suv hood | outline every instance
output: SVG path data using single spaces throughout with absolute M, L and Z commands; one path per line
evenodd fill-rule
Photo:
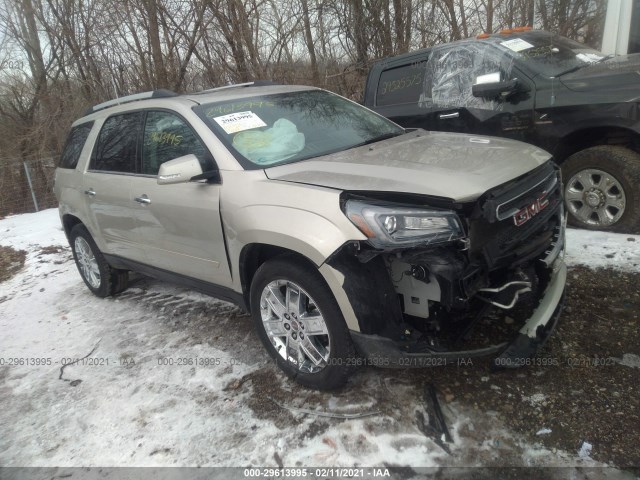
M 507 182 L 532 170 L 551 158 L 549 153 L 525 143 L 499 138 L 417 130 L 388 140 L 312 159 L 265 169 L 268 179 L 314 185 L 350 191 L 373 191 L 409 193 L 440 197 L 458 202 L 473 201 L 489 189 Z
M 611 92 L 615 92 L 620 89 L 624 89 L 626 91 L 635 90 L 636 96 L 640 96 L 640 54 L 630 54 L 617 56 L 603 62 L 584 67 L 576 71 L 569 74 L 563 75 L 560 78 L 562 82 L 567 88 L 577 91 L 589 91 L 605 89 Z

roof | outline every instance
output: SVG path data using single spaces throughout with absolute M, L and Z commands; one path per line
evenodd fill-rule
M 135 103 L 135 108 L 144 108 L 145 104 L 151 101 L 164 100 L 169 104 L 176 102 L 190 102 L 196 104 L 201 104 L 265 95 L 315 89 L 315 87 L 288 85 L 279 85 L 272 82 L 259 81 L 225 86 L 194 93 L 178 94 L 172 91 L 162 89 L 125 96 L 95 105 L 85 112 L 83 119 L 96 113 L 118 106 Z
M 379 60 L 376 65 L 386 62 L 401 63 L 403 60 L 412 58 L 428 52 L 435 48 L 450 45 L 458 45 L 481 42 L 499 43 L 506 40 L 517 38 L 528 39 L 526 38 L 544 37 L 551 36 L 555 34 L 541 30 L 529 30 L 527 31 L 514 32 L 506 34 L 497 33 L 491 34 L 488 37 L 479 39 L 475 37 L 435 45 L 431 47 L 415 50 L 395 56 L 387 57 Z

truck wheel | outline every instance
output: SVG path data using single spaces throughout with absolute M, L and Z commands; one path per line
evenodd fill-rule
M 264 263 L 257 271 L 252 281 L 250 295 L 252 317 L 259 336 L 269 354 L 286 374 L 304 386 L 324 390 L 334 389 L 344 385 L 352 372 L 355 362 L 355 352 L 347 326 L 336 301 L 321 275 L 316 269 L 302 264 L 294 258 L 281 257 Z
M 575 153 L 562 165 L 563 179 L 565 183 L 565 201 L 569 215 L 568 220 L 571 225 L 583 228 L 622 232 L 636 232 L 640 225 L 640 195 L 632 186 L 640 183 L 640 155 L 632 150 L 618 146 L 595 146 Z
M 98 248 L 95 242 L 84 225 L 78 224 L 70 231 L 70 242 L 77 267 L 83 280 L 89 289 L 98 297 L 106 297 L 120 292 L 126 289 L 128 281 L 128 272 L 124 270 L 115 269 L 110 266 Z

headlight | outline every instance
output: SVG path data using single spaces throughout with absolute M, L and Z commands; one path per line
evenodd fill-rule
M 368 238 L 370 243 L 377 248 L 449 242 L 463 237 L 463 230 L 459 219 L 454 211 L 443 211 L 420 209 L 405 207 L 394 207 L 370 204 L 354 200 L 348 200 L 344 209 L 347 216 Z

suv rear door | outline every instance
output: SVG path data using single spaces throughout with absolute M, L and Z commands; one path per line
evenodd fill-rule
M 87 171 L 83 178 L 83 189 L 87 204 L 89 223 L 88 228 L 105 253 L 141 262 L 145 260 L 145 254 L 136 231 L 134 212 L 135 203 L 130 193 L 130 184 L 136 171 L 139 137 L 143 116 L 142 112 L 111 115 L 103 124 L 95 144 Z M 100 240 L 104 241 L 104 245 L 100 245 Z
M 223 235 L 219 206 L 221 184 L 208 182 L 192 182 L 164 185 L 157 185 L 157 175 L 161 164 L 188 154 L 194 154 L 200 161 L 203 171 L 210 171 L 216 169 L 210 152 L 185 119 L 173 112 L 162 110 L 151 110 L 146 112 L 146 119 L 141 141 L 141 170 L 139 175 L 132 179 L 132 198 L 140 200 L 134 204 L 137 231 L 145 243 L 146 263 L 151 266 L 218 285 L 229 286 L 231 281 Z

